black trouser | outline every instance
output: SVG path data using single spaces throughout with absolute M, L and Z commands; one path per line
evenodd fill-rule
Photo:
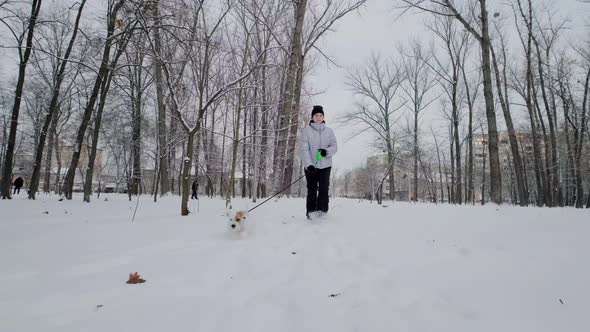
M 20 194 L 20 192 L 21 186 L 15 186 L 14 189 L 13 194 Z
M 316 171 L 312 173 L 306 173 L 307 189 L 307 193 L 306 212 L 308 213 L 316 211 L 328 212 L 329 198 L 328 196 L 330 180 L 331 167 L 321 169 L 316 169 Z
M 197 192 L 195 191 L 193 191 L 191 197 L 191 199 L 198 199 L 197 194 Z

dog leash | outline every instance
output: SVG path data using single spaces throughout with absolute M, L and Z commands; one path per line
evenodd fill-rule
M 264 201 L 260 203 L 254 207 L 248 210 L 248 212 L 250 212 L 262 205 L 268 201 L 282 192 L 289 188 L 293 185 L 298 182 L 304 177 L 305 177 L 305 174 L 304 174 L 290 184 L 273 195 Z
M 304 174 L 290 184 L 273 195 L 264 201 L 255 206 L 246 212 L 250 212 L 262 205 L 268 201 L 282 192 L 289 188 L 293 185 L 298 182 L 304 177 L 305 177 L 305 174 Z M 318 162 L 323 158 L 319 150 L 316 153 L 316 162 L 314 163 L 314 167 L 317 167 Z

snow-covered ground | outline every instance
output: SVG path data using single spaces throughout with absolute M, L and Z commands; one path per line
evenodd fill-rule
M 495 332 L 588 331 L 590 324 L 590 210 L 433 205 L 385 202 L 386 207 L 354 200 L 333 199 L 328 219 L 310 222 L 305 219 L 303 199 L 272 200 L 252 212 L 247 231 L 238 235 L 227 230 L 223 200 L 201 198 L 198 214 L 179 217 L 179 197 L 168 197 L 154 204 L 148 196 L 141 197 L 135 221 L 131 221 L 136 201 L 130 202 L 122 195 L 105 195 L 89 204 L 82 204 L 80 196 L 71 201 L 58 202 L 56 197 L 41 196 L 37 201 L 27 201 L 23 193 L 11 201 L 0 201 L 0 331 L 142 331 L 298 331 L 404 331 Z M 135 270 L 148 282 L 134 285 L 124 283 Z M 243 200 L 234 205 L 247 206 Z

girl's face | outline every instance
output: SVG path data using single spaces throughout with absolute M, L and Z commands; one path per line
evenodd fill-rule
M 324 120 L 324 115 L 321 113 L 315 113 L 313 116 L 312 121 L 313 119 L 314 123 L 318 123 L 318 124 L 323 122 Z

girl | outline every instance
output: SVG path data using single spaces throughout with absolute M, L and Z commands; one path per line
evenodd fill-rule
M 312 110 L 310 123 L 302 130 L 301 158 L 304 163 L 307 186 L 306 217 L 311 220 L 311 213 L 322 215 L 328 212 L 329 204 L 328 194 L 329 190 L 332 158 L 337 151 L 337 141 L 333 130 L 325 125 L 323 106 L 315 105 Z

